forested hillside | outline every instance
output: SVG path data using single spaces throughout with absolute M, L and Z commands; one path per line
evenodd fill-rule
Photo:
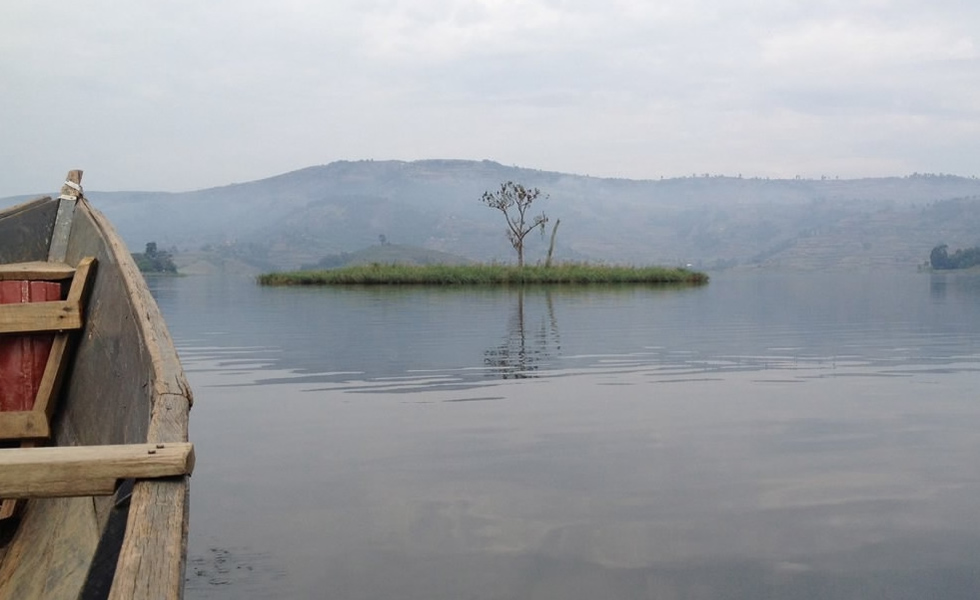
M 88 198 L 111 218 L 132 248 L 141 249 L 149 240 L 219 265 L 231 261 L 261 269 L 292 268 L 377 244 L 381 235 L 391 244 L 422 247 L 475 260 L 513 261 L 500 213 L 480 203 L 481 194 L 509 180 L 540 188 L 549 197 L 538 199 L 534 208 L 562 221 L 555 252 L 557 259 L 630 263 L 689 264 L 708 269 L 760 266 L 809 269 L 842 268 L 913 268 L 929 259 L 930 250 L 939 244 L 965 248 L 980 243 L 980 180 L 942 175 L 928 175 L 856 180 L 772 180 L 705 175 L 654 181 L 608 179 L 511 167 L 488 161 L 431 160 L 336 162 L 257 181 L 183 193 L 87 191 Z M 549 241 L 533 234 L 527 238 L 528 261 L 540 260 Z

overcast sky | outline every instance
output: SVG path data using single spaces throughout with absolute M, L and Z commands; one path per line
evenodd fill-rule
M 980 4 L 974 0 L 669 0 L 165 0 L 3 0 L 0 13 L 0 195 L 55 190 L 69 167 L 85 168 L 87 189 L 187 190 L 247 181 L 334 160 L 451 158 L 495 160 L 504 164 L 598 176 L 654 178 L 700 174 L 789 177 L 906 175 L 915 172 L 980 174 Z

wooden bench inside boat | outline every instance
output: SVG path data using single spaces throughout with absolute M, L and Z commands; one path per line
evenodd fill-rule
M 0 450 L 0 497 L 10 499 L 110 495 L 115 493 L 118 481 L 125 479 L 150 479 L 188 475 L 192 472 L 195 458 L 192 444 L 188 442 L 173 443 L 56 447 L 12 448 Z

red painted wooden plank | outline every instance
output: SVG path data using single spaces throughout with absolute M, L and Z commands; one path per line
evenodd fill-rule
M 31 334 L 29 335 L 0 335 L 0 411 L 19 411 L 32 409 L 53 341 L 53 334 Z M 0 304 L 62 300 L 61 284 L 56 282 L 36 281 L 0 281 Z

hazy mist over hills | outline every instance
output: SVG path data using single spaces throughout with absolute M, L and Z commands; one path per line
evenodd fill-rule
M 480 194 L 510 180 L 539 188 L 550 197 L 538 200 L 533 209 L 561 219 L 555 255 L 557 259 L 643 264 L 690 264 L 706 269 L 757 267 L 808 268 L 916 268 L 939 242 L 954 248 L 980 243 L 980 180 L 942 175 L 846 180 L 768 180 L 694 174 L 690 177 L 651 181 L 600 178 L 511 167 L 488 161 L 428 160 L 335 162 L 256 181 L 184 193 L 86 191 L 91 202 L 111 219 L 133 250 L 139 251 L 148 240 L 217 263 L 232 259 L 259 269 L 286 269 L 378 243 L 382 234 L 392 244 L 420 246 L 476 260 L 512 261 L 515 257 L 505 237 L 503 215 L 479 203 Z M 535 233 L 528 237 L 528 259 L 534 262 L 545 253 L 548 241 Z

